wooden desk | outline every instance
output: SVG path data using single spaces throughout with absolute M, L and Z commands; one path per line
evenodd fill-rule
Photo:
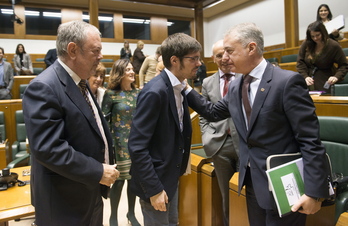
M 15 186 L 10 188 L 4 191 L 0 191 L 0 226 L 8 226 L 8 221 L 24 217 L 30 216 L 35 214 L 35 208 L 31 205 L 30 184 L 28 184 L 22 187 Z M 25 167 L 20 167 L 12 169 L 11 168 L 11 172 L 14 172 L 18 174 L 20 180 L 26 181 L 30 179 L 30 176 L 23 176 L 23 170 L 27 170 L 30 169 L 30 165 Z
M 333 116 L 348 117 L 348 97 L 342 96 L 327 96 L 311 95 L 313 101 L 316 108 L 316 114 L 319 116 Z

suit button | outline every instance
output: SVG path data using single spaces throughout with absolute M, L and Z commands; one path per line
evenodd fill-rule
M 180 164 L 177 164 L 177 168 L 181 167 L 180 166 Z
M 101 149 L 101 152 L 104 153 L 105 153 L 105 149 Z
M 251 149 L 252 147 L 252 145 L 248 144 L 248 148 Z

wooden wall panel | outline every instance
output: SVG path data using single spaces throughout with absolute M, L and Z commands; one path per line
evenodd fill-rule
M 168 36 L 167 19 L 165 18 L 155 17 L 151 17 L 151 24 L 150 28 L 151 32 L 151 39 L 153 43 L 162 43 Z

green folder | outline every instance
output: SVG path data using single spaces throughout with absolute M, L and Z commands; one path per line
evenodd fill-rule
M 292 206 L 304 193 L 303 170 L 303 162 L 299 152 L 295 154 L 270 156 L 267 161 L 267 165 L 268 169 L 266 172 L 269 182 L 269 187 L 272 192 L 278 211 L 280 217 L 281 217 L 290 212 Z

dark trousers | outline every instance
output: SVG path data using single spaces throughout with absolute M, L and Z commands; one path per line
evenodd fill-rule
M 264 209 L 260 207 L 257 201 L 252 181 L 250 173 L 250 168 L 248 167 L 245 178 L 246 192 L 246 196 L 248 216 L 250 226 L 295 226 L 293 225 L 300 226 L 304 226 L 306 222 L 306 215 L 297 212 L 291 213 L 287 215 L 280 218 L 277 210 L 269 209 Z
M 174 226 L 178 225 L 178 190 L 177 190 L 172 200 L 166 205 L 167 211 L 164 212 L 162 211 L 155 210 L 151 203 L 145 201 L 141 199 L 140 198 L 140 203 L 144 219 L 144 226 Z

